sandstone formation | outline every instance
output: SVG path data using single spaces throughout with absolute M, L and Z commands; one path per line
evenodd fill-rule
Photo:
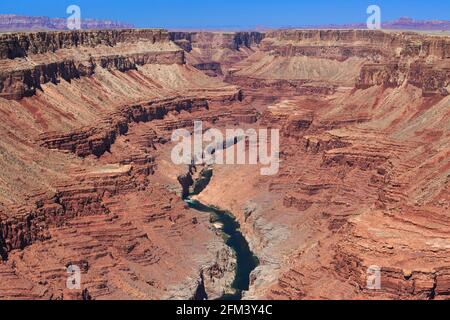
M 0 296 L 5 299 L 70 299 L 75 298 L 110 299 L 121 298 L 130 299 L 195 298 L 199 287 L 210 298 L 219 298 L 234 280 L 233 254 L 210 224 L 208 217 L 190 210 L 170 187 L 154 177 L 157 146 L 168 140 L 158 134 L 159 121 L 173 121 L 178 115 L 205 112 L 213 106 L 229 105 L 241 97 L 238 88 L 215 81 L 185 63 L 184 51 L 171 42 L 167 32 L 160 30 L 123 30 L 119 31 L 89 31 L 12 34 L 2 35 L 1 107 L 2 123 L 1 155 L 2 179 L 0 190 L 0 253 L 2 258 Z M 77 294 L 66 289 L 66 266 L 81 265 L 83 291 Z M 127 138 L 126 134 L 134 127 L 141 127 L 141 135 Z
M 237 259 L 205 214 L 190 209 L 181 199 L 194 190 L 201 202 L 232 211 L 261 265 L 252 273 L 250 291 L 243 296 L 247 299 L 448 299 L 450 295 L 450 133 L 450 39 L 444 36 L 359 30 L 282 30 L 258 33 L 169 32 L 155 29 L 138 29 L 0 34 L 0 164 L 3 168 L 0 177 L 0 299 L 216 299 L 230 290 L 234 277 Z M 171 160 L 171 133 L 176 129 L 191 130 L 198 119 L 204 122 L 204 128 L 278 128 L 281 133 L 281 168 L 276 176 L 261 176 L 259 165 L 176 166 Z M 67 266 L 78 265 L 83 273 L 80 291 L 67 289 Z M 381 267 L 381 290 L 367 289 L 367 271 L 372 265 Z
M 267 33 L 258 52 L 237 64 L 225 80 L 242 86 L 246 102 L 260 109 L 259 127 L 277 127 L 282 131 L 280 173 L 274 177 L 259 177 L 259 169 L 246 166 L 216 166 L 210 185 L 197 199 L 227 209 L 235 213 L 261 264 L 253 274 L 253 284 L 246 298 L 297 299 L 449 299 L 449 255 L 449 125 L 448 38 L 407 33 L 386 33 L 374 31 L 349 31 L 289 30 Z M 373 265 L 381 269 L 381 290 L 367 289 L 368 270 Z
M 220 33 L 204 32 L 179 32 L 175 31 L 170 33 L 170 38 L 173 41 L 187 52 L 187 59 L 189 63 L 198 69 L 203 71 L 210 76 L 222 76 L 228 73 L 228 69 L 238 62 L 246 58 L 256 51 L 260 43 L 264 37 L 264 33 L 254 32 Z

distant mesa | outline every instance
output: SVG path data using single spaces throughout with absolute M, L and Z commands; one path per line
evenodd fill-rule
M 22 16 L 11 14 L 0 14 L 0 31 L 24 31 L 37 30 L 67 30 L 67 20 L 64 18 L 56 18 L 42 17 Z M 82 29 L 118 29 L 133 28 L 134 26 L 130 24 L 109 20 L 86 19 L 82 19 L 81 24 Z
M 429 31 L 450 31 L 450 21 L 446 20 L 417 20 L 407 17 L 402 17 L 396 20 L 388 21 L 382 23 L 382 28 L 390 30 L 406 30 Z M 300 28 L 323 29 L 367 29 L 367 25 L 364 23 L 356 23 L 352 24 L 342 24 L 316 25 L 304 26 Z
M 400 29 L 423 30 L 441 30 L 445 31 L 450 30 L 450 21 L 444 20 L 415 20 L 411 18 L 406 17 L 402 17 L 397 20 L 385 23 L 384 26 L 385 29 Z
M 26 31 L 67 30 L 67 22 L 66 18 L 51 18 L 43 16 L 23 16 L 12 14 L 0 14 L 0 32 L 17 31 Z M 363 29 L 367 29 L 366 23 L 343 24 L 305 25 L 286 25 L 281 27 L 271 26 L 239 26 L 203 27 L 177 28 L 178 31 L 227 31 L 231 32 L 242 31 L 258 31 L 263 32 L 272 29 Z M 382 23 L 382 28 L 392 30 L 441 31 L 450 31 L 450 21 L 446 20 L 416 20 L 409 17 L 400 17 L 399 19 L 388 21 Z M 133 24 L 110 20 L 90 19 L 82 19 L 81 29 L 121 29 L 136 28 Z

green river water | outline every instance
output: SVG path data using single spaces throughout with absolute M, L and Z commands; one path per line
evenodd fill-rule
M 240 226 L 233 215 L 230 213 L 213 207 L 207 206 L 197 201 L 189 199 L 185 200 L 191 208 L 204 213 L 210 214 L 212 223 L 218 223 L 223 225 L 222 231 L 226 244 L 236 253 L 237 263 L 235 279 L 232 286 L 236 293 L 223 296 L 221 300 L 242 300 L 242 293 L 249 290 L 251 272 L 258 266 L 259 262 L 257 257 L 252 252 L 247 241 L 240 231 Z

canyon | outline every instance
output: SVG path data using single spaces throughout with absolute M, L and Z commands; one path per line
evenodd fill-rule
M 209 214 L 188 206 L 184 198 L 232 213 L 258 263 L 251 271 L 248 291 L 242 292 L 242 299 L 450 299 L 450 37 L 423 33 L 365 30 L 276 30 L 264 32 L 193 32 L 152 29 L 110 30 L 23 32 L 0 34 L 0 278 L 0 299 L 137 299 L 219 299 L 234 293 L 239 256 L 224 240 L 224 234 Z M 280 170 L 276 176 L 261 176 L 259 165 L 215 165 L 211 167 L 175 165 L 171 159 L 173 130 L 192 130 L 195 121 L 202 121 L 204 128 L 280 129 Z M 71 290 L 66 287 L 68 265 L 81 267 L 81 289 Z M 375 291 L 367 288 L 367 272 L 374 265 L 381 269 L 381 288 Z

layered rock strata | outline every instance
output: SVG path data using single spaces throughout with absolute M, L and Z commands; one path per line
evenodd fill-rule
M 448 268 L 449 159 L 449 119 L 446 71 L 448 67 L 447 46 L 448 38 L 407 33 L 391 33 L 364 31 L 289 30 L 268 33 L 260 45 L 260 51 L 234 66 L 236 70 L 226 80 L 243 86 L 247 102 L 257 103 L 262 116 L 258 123 L 261 128 L 280 128 L 282 136 L 280 173 L 273 177 L 259 176 L 259 167 L 216 165 L 211 183 L 199 197 L 202 202 L 228 209 L 237 216 L 242 228 L 261 264 L 253 274 L 252 286 L 245 298 L 297 299 L 449 299 Z M 311 92 L 307 94 L 297 86 L 300 81 L 319 88 L 330 84 L 335 89 L 327 93 Z M 379 270 L 381 287 L 375 289 L 367 285 L 375 267 Z M 279 90 L 280 79 L 294 87 L 291 91 Z M 272 87 L 255 85 L 255 81 L 276 84 Z
M 0 271 L 4 277 L 0 289 L 0 298 L 8 299 L 195 299 L 200 289 L 211 299 L 220 298 L 231 284 L 235 273 L 233 255 L 209 222 L 208 218 L 188 209 L 179 196 L 155 176 L 157 147 L 167 141 L 155 126 L 158 121 L 170 121 L 184 114 L 199 114 L 215 106 L 227 106 L 242 99 L 238 88 L 216 81 L 211 82 L 207 76 L 185 63 L 184 52 L 169 40 L 168 33 L 161 30 L 121 30 L 35 33 L 2 35 L 2 79 L 0 105 L 2 121 L 1 164 L 4 169 L 0 189 Z M 81 290 L 68 290 L 66 283 L 68 278 L 67 267 L 73 265 L 81 268 Z M 143 126 L 145 132 L 129 145 L 130 131 Z M 181 255 L 185 263 L 178 263 Z
M 175 32 L 170 32 L 170 39 L 173 41 L 187 52 L 187 58 L 190 64 L 201 70 L 210 76 L 217 77 L 221 77 L 227 74 L 232 65 L 246 58 L 256 51 L 259 45 L 264 37 L 264 33 L 254 32 L 231 32 L 227 33 L 223 32 Z
M 202 202 L 232 211 L 261 265 L 253 272 L 250 291 L 244 294 L 245 299 L 449 299 L 449 276 L 449 154 L 448 37 L 420 34 L 354 30 L 280 30 L 264 34 L 170 33 L 160 30 L 109 31 L 4 35 L 0 43 L 2 84 L 0 102 L 0 163 L 2 167 L 0 197 L 0 297 L 10 299 L 215 299 L 227 291 L 234 277 L 235 259 L 205 215 L 189 209 L 180 198 L 192 187 L 188 165 L 176 166 L 171 159 L 173 129 L 193 130 L 194 121 L 202 120 L 205 128 L 280 129 L 280 171 L 274 176 L 260 176 L 261 166 L 235 165 L 215 165 L 208 185 L 198 197 Z M 78 265 L 83 273 L 81 290 L 67 290 L 67 266 Z M 366 285 L 374 266 L 380 273 L 381 287 L 374 289 Z M 68 63 L 63 67 L 47 67 L 51 72 L 35 71 L 35 66 Z

